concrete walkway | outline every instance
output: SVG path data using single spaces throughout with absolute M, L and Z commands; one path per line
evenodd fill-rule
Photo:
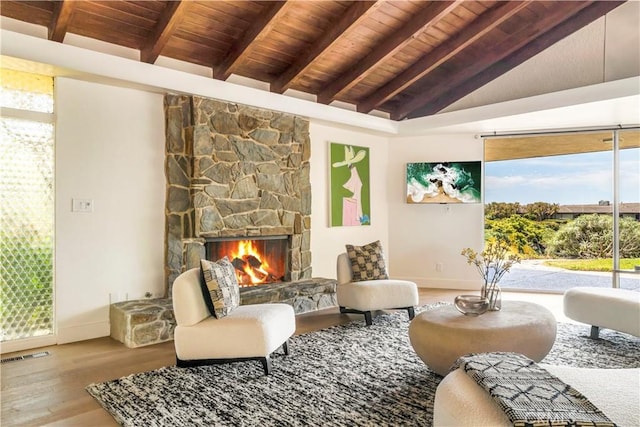
M 543 260 L 525 260 L 521 263 L 514 265 L 509 273 L 505 274 L 499 284 L 502 289 L 522 289 L 556 291 L 563 292 L 570 288 L 578 286 L 605 287 L 612 287 L 612 273 L 580 272 L 542 265 Z M 620 288 L 640 291 L 640 273 L 620 273 Z

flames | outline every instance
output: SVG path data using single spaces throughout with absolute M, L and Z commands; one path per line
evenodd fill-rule
M 254 245 L 252 241 L 248 240 L 237 241 L 237 247 L 230 251 L 230 257 L 235 268 L 239 284 L 245 286 L 278 281 L 277 276 L 272 273 L 270 269 L 266 254 L 262 254 Z

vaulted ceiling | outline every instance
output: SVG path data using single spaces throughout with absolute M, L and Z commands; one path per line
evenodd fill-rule
M 0 13 L 4 16 L 46 27 L 50 40 L 63 43 L 69 33 L 91 38 L 140 51 L 140 61 L 151 63 L 163 56 L 211 68 L 213 78 L 223 80 L 236 75 L 268 83 L 271 92 L 282 93 L 290 89 L 315 95 L 317 102 L 327 104 L 337 101 L 355 105 L 358 112 L 384 111 L 395 121 L 434 114 L 620 5 L 623 1 L 329 1 L 300 0 L 278 1 L 75 1 L 23 1 L 1 0 Z

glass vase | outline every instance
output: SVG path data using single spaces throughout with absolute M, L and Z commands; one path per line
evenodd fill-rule
M 484 284 L 481 290 L 481 296 L 485 298 L 489 301 L 488 311 L 497 311 L 501 310 L 501 288 L 496 284 L 489 286 L 486 284 Z

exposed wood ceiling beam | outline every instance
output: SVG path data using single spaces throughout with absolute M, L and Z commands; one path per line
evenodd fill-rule
M 528 5 L 530 1 L 510 1 L 501 3 L 483 14 L 456 36 L 446 41 L 427 54 L 423 56 L 415 63 L 382 87 L 377 89 L 367 98 L 356 106 L 358 112 L 367 113 L 378 107 L 429 73 L 486 34 L 510 18 Z
M 553 10 L 548 13 L 542 18 L 533 22 L 529 26 L 523 27 L 500 43 L 494 45 L 491 50 L 485 52 L 477 58 L 472 67 L 468 66 L 460 66 L 447 77 L 446 83 L 423 90 L 406 102 L 402 102 L 391 114 L 393 120 L 402 120 L 415 111 L 428 105 L 470 79 L 474 79 L 492 65 L 500 62 L 519 49 L 525 46 L 528 42 L 550 30 L 563 21 L 567 15 L 567 10 L 571 9 L 574 14 L 588 6 L 590 2 L 567 2 L 556 5 Z
M 63 42 L 64 39 L 67 32 L 68 24 L 74 8 L 74 1 L 69 0 L 60 1 L 54 2 L 53 16 L 48 27 L 48 39 L 57 42 Z
M 214 68 L 214 78 L 222 80 L 226 80 L 249 55 L 252 43 L 257 42 L 268 35 L 276 25 L 279 18 L 285 14 L 288 7 L 292 6 L 293 1 L 273 1 L 267 2 L 269 6 L 265 12 L 259 16 L 257 20 L 251 24 L 242 37 L 233 45 L 220 65 Z
M 418 34 L 436 23 L 458 6 L 461 0 L 455 1 L 441 1 L 433 2 L 414 16 L 411 20 L 399 30 L 390 36 L 374 50 L 331 83 L 318 94 L 317 99 L 319 103 L 330 104 L 343 91 L 353 87 L 367 76 L 381 62 L 395 54 L 414 38 Z
M 563 22 L 504 59 L 493 64 L 488 68 L 459 85 L 451 91 L 440 93 L 438 97 L 430 100 L 421 108 L 415 109 L 406 115 L 407 118 L 415 118 L 433 114 L 439 111 L 503 74 L 512 69 L 566 37 L 609 12 L 624 3 L 626 1 L 596 1 Z
M 271 92 L 280 93 L 284 93 L 295 81 L 300 76 L 310 67 L 313 61 L 338 42 L 340 36 L 358 24 L 367 17 L 367 12 L 379 7 L 380 3 L 376 1 L 356 1 L 349 7 L 336 24 L 330 26 L 328 30 L 302 55 L 283 73 L 271 84 L 270 88 Z
M 142 62 L 150 63 L 154 63 L 182 20 L 189 1 L 177 0 L 168 2 L 157 23 L 152 34 L 147 40 L 140 52 L 140 58 Z

